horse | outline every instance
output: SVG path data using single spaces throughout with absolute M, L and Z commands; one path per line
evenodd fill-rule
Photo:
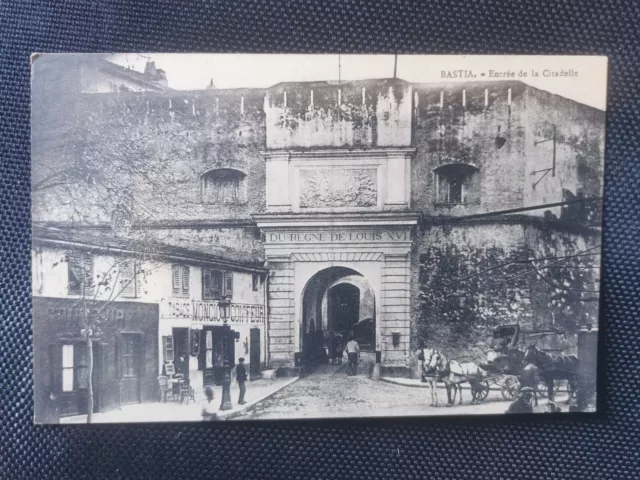
M 455 360 L 449 360 L 441 352 L 434 350 L 427 368 L 436 371 L 443 380 L 447 391 L 448 402 L 447 406 L 451 406 L 455 404 L 456 395 L 459 390 L 460 398 L 459 404 L 462 404 L 462 391 L 461 384 L 467 382 L 471 386 L 472 401 L 472 405 L 479 401 L 478 397 L 482 389 L 481 381 L 486 376 L 487 372 L 473 362 L 459 362 Z M 453 399 L 450 393 L 453 391 Z
M 554 401 L 554 380 L 560 379 L 564 379 L 568 380 L 568 400 L 564 403 L 569 404 L 571 399 L 577 388 L 578 358 L 574 355 L 552 355 L 537 349 L 535 343 L 527 347 L 523 361 L 524 360 L 525 365 L 531 363 L 539 369 L 539 375 L 541 379 L 546 385 L 548 392 L 548 398 L 550 402 Z
M 492 365 L 504 374 L 518 376 L 520 387 L 529 387 L 533 389 L 533 394 L 536 407 L 538 406 L 539 384 L 540 373 L 539 368 L 532 364 L 524 362 L 524 358 L 525 352 L 519 349 L 506 347 L 499 351 L 493 349 L 487 353 L 487 363 Z
M 427 381 L 430 387 L 431 395 L 431 401 L 430 406 L 438 406 L 437 386 L 437 382 L 443 380 L 437 369 L 430 366 L 432 357 L 436 351 L 436 350 L 429 348 L 426 348 L 419 350 L 418 358 L 422 363 L 422 371 L 421 376 L 423 381 Z

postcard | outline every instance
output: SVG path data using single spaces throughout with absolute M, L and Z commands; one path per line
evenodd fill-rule
M 32 262 L 35 423 L 120 423 L 459 415 L 543 414 L 595 411 L 606 102 L 607 57 L 586 56 L 265 55 L 128 53 L 124 54 L 33 54 L 32 59 Z

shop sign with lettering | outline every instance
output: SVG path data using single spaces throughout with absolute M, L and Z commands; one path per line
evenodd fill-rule
M 182 319 L 187 319 L 194 323 L 203 324 L 223 324 L 224 320 L 220 314 L 219 302 L 215 301 L 195 301 L 176 298 L 161 302 L 160 308 L 161 314 L 161 318 Z M 254 304 L 245 304 L 231 303 L 229 310 L 230 316 L 226 322 L 230 324 L 264 324 L 265 309 L 264 305 Z

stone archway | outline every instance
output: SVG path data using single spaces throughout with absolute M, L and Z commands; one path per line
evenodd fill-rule
M 417 221 L 415 214 L 409 212 L 379 213 L 344 213 L 333 212 L 325 214 L 256 214 L 258 226 L 264 234 L 265 260 L 269 269 L 268 296 L 267 356 L 269 365 L 276 368 L 302 366 L 304 338 L 313 317 L 315 331 L 324 328 L 318 325 L 318 318 L 322 318 L 322 305 L 318 303 L 319 290 L 328 288 L 330 283 L 349 276 L 364 277 L 369 283 L 375 299 L 375 348 L 375 361 L 385 366 L 406 367 L 409 356 L 411 313 L 411 232 Z M 315 281 L 327 274 L 322 289 Z M 305 293 L 313 289 L 317 291 L 305 299 Z
M 353 326 L 360 322 L 361 312 L 370 315 L 375 315 L 375 297 L 374 288 L 360 272 L 347 266 L 328 266 L 318 270 L 308 279 L 301 293 L 301 308 L 299 326 L 299 342 L 300 362 L 310 364 L 326 363 L 337 354 L 336 348 L 353 333 Z M 375 345 L 375 331 L 369 341 Z M 374 349 L 370 344 L 369 349 Z

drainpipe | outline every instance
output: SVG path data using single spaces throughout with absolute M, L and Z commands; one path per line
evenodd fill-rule
M 264 332 L 265 354 L 265 363 L 266 369 L 270 367 L 269 337 L 269 322 L 270 314 L 269 310 L 268 293 L 269 271 L 267 271 L 263 288 L 263 302 L 265 309 L 264 327 L 265 333 Z

